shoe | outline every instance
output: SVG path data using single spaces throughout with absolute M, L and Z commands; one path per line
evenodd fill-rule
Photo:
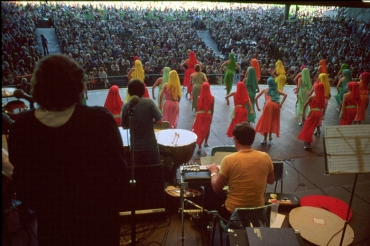
M 314 134 L 314 135 L 319 136 L 320 136 L 321 132 L 320 130 L 319 131 L 315 131 Z
M 304 147 L 302 147 L 306 150 L 309 150 L 310 148 L 310 143 L 305 143 Z
M 300 126 L 303 126 L 305 124 L 301 122 L 297 124 Z
M 262 141 L 261 142 L 262 145 L 266 145 L 266 140 L 264 140 Z
M 209 147 L 208 143 L 204 143 L 204 147 Z
M 273 141 L 271 140 L 273 139 L 271 135 L 269 135 L 269 141 Z

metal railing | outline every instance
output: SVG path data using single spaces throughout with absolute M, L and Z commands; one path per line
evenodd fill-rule
M 126 75 L 110 76 L 108 74 L 107 79 L 111 85 L 116 85 L 121 88 L 126 88 L 129 81 Z M 206 74 L 208 80 L 211 85 L 219 85 L 223 83 L 224 74 Z M 146 74 L 145 76 L 144 83 L 148 86 L 153 86 L 157 79 L 163 76 L 162 74 Z M 89 88 L 89 90 L 104 89 L 104 83 L 99 80 L 104 78 L 102 77 L 94 77 L 95 83 L 94 88 Z M 271 76 L 263 76 L 262 74 L 260 84 L 267 84 L 267 79 Z M 11 84 L 3 84 L 3 86 L 10 87 L 19 87 L 21 83 L 15 83 Z M 287 84 L 294 85 L 293 78 L 287 76 Z M 241 74 L 235 74 L 234 82 L 240 80 Z M 179 74 L 180 82 L 182 85 L 183 83 L 184 74 Z M 85 83 L 89 86 L 89 79 L 92 79 L 88 77 Z

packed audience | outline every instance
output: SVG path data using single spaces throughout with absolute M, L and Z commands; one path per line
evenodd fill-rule
M 36 63 L 42 54 L 35 37 L 37 22 L 42 19 L 52 19 L 62 52 L 72 57 L 85 67 L 87 75 L 102 67 L 109 77 L 126 75 L 133 65 L 133 57 L 138 56 L 142 62 L 146 75 L 145 83 L 152 85 L 157 78 L 148 76 L 152 74 L 160 74 L 161 70 L 167 66 L 177 71 L 182 79 L 183 71 L 179 65 L 187 58 L 189 50 L 193 50 L 203 65 L 202 69 L 207 75 L 226 73 L 221 65 L 228 57 L 229 52 L 233 53 L 242 70 L 249 66 L 250 60 L 254 57 L 260 61 L 262 75 L 269 76 L 277 59 L 281 59 L 287 71 L 287 77 L 294 78 L 303 64 L 310 68 L 311 76 L 316 76 L 319 59 L 326 59 L 329 77 L 334 80 L 342 63 L 347 63 L 351 70 L 353 78 L 358 78 L 362 71 L 370 71 L 369 36 L 370 22 L 358 22 L 345 18 L 343 8 L 339 9 L 337 18 L 322 15 L 329 7 L 305 7 L 298 11 L 290 10 L 293 15 L 287 22 L 283 20 L 284 6 L 261 4 L 218 3 L 177 2 L 168 7 L 158 2 L 120 2 L 103 5 L 96 1 L 87 6 L 77 2 L 65 3 L 61 2 L 16 4 L 2 1 L 3 16 L 2 43 L 2 55 L 3 85 L 18 84 L 17 78 L 32 73 Z M 208 29 L 218 48 L 218 52 L 211 49 L 197 35 L 196 29 Z M 222 77 L 209 76 L 211 83 L 222 81 Z
M 329 16 L 323 16 L 323 11 L 329 10 L 325 7 L 317 7 L 315 12 L 310 13 L 306 8 L 299 12 L 289 20 L 283 22 L 283 8 L 275 6 L 260 5 L 256 8 L 245 7 L 240 11 L 230 12 L 229 18 L 216 18 L 208 21 L 207 25 L 214 40 L 218 45 L 218 49 L 227 52 L 234 52 L 239 62 L 248 65 L 253 55 L 260 60 L 263 75 L 269 76 L 272 72 L 267 69 L 274 67 L 277 59 L 281 59 L 288 73 L 293 77 L 298 73 L 301 66 L 306 65 L 310 70 L 312 75 L 317 76 L 317 68 L 321 59 L 326 59 L 329 75 L 333 80 L 338 72 L 342 63 L 350 65 L 354 78 L 358 78 L 360 73 L 370 69 L 369 61 L 369 46 L 365 44 L 369 42 L 369 36 L 370 22 L 355 23 L 354 20 L 344 20 L 343 12 L 339 10 L 339 15 L 336 19 Z M 352 30 L 352 25 L 357 26 L 357 30 Z M 237 20 L 230 22 L 230 18 Z
M 26 7 L 25 9 L 17 7 L 17 5 L 6 2 L 2 2 L 2 79 L 2 84 L 4 85 L 20 83 L 21 79 L 18 79 L 33 73 L 33 70 L 37 62 L 41 56 L 41 52 L 36 40 L 36 26 L 39 16 L 36 11 L 34 12 L 30 11 L 30 9 Z

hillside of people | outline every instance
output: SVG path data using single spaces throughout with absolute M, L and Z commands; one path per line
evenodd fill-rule
M 187 58 L 190 50 L 194 51 L 198 59 L 203 65 L 202 69 L 209 77 L 212 83 L 219 83 L 226 69 L 220 66 L 227 59 L 229 52 L 233 53 L 242 70 L 249 66 L 251 58 L 256 58 L 260 61 L 261 73 L 265 79 L 270 75 L 278 58 L 282 61 L 287 72 L 288 81 L 296 76 L 303 64 L 309 68 L 312 76 L 316 77 L 320 59 L 326 60 L 329 77 L 334 85 L 339 78 L 338 74 L 343 63 L 347 64 L 352 72 L 352 77 L 357 79 L 362 72 L 370 70 L 370 21 L 356 21 L 345 16 L 345 8 L 302 6 L 290 10 L 290 19 L 284 21 L 284 5 L 262 4 L 178 2 L 169 5 L 165 2 L 137 2 L 91 2 L 89 6 L 78 2 L 2 2 L 2 85 L 18 85 L 22 77 L 30 78 L 36 63 L 44 55 L 35 30 L 48 20 L 58 39 L 61 52 L 74 58 L 85 68 L 87 85 L 91 82 L 99 83 L 99 70 L 103 69 L 112 82 L 127 81 L 126 75 L 132 66 L 135 55 L 142 61 L 146 75 L 145 83 L 152 86 L 164 67 L 168 66 L 178 71 L 181 76 L 184 72 L 180 65 Z M 217 46 L 217 51 L 213 50 L 196 34 L 199 30 L 208 31 Z M 328 11 L 335 12 L 335 15 L 327 15 Z

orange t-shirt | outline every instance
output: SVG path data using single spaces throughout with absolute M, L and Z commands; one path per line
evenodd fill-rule
M 251 149 L 249 150 L 242 150 L 224 157 L 221 163 L 220 174 L 228 179 L 228 183 L 229 189 L 227 198 L 225 204 L 227 210 L 231 213 L 237 208 L 253 207 L 262 206 L 266 203 L 264 197 L 268 174 L 273 172 L 273 164 L 271 159 L 267 153 Z

